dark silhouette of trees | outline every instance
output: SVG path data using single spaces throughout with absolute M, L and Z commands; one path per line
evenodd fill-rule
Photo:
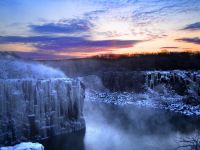
M 146 70 L 196 70 L 200 70 L 200 54 L 198 53 L 178 53 L 172 52 L 174 53 L 166 53 L 152 54 L 132 55 L 134 56 L 128 55 L 122 55 L 112 56 L 111 54 L 105 57 L 94 57 L 88 58 L 74 59 L 62 60 L 46 61 L 48 60 L 41 61 L 44 63 L 54 67 L 59 68 L 64 71 L 67 75 L 72 76 L 77 76 L 93 74 L 101 74 L 102 72 L 113 71 L 120 71 L 124 72 L 125 71 Z
M 180 149 L 195 150 L 200 150 L 200 132 L 196 131 L 196 132 L 193 136 L 185 137 L 182 138 L 178 140 L 179 145 L 176 149 L 176 150 Z

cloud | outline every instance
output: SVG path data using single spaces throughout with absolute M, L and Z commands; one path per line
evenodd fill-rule
M 35 52 L 14 52 L 16 55 L 22 58 L 27 59 L 35 59 L 42 60 L 40 59 L 45 60 L 49 60 L 53 59 L 52 60 L 56 59 L 60 59 L 71 58 L 67 56 L 62 56 L 58 55 L 55 53 L 51 53 L 47 52 L 49 53 Z
M 180 41 L 190 43 L 196 44 L 200 45 L 200 38 L 196 37 L 194 38 L 184 38 L 176 39 L 176 41 Z
M 180 47 L 170 46 L 168 47 L 161 47 L 161 49 L 178 49 Z
M 97 19 L 98 18 L 100 14 L 106 13 L 108 11 L 101 9 L 103 10 L 97 10 L 88 12 L 84 14 L 84 18 L 85 17 L 89 19 Z
M 20 43 L 29 44 L 30 44 L 39 50 L 58 51 L 80 51 L 82 50 L 87 51 L 87 49 L 94 50 L 99 48 L 100 49 L 126 48 L 131 47 L 136 44 L 143 41 L 137 40 L 96 40 L 98 41 L 89 40 L 83 37 L 61 37 L 41 36 L 33 36 L 29 37 L 15 36 L 0 36 L 0 44 Z
M 114 0 L 94 0 L 92 1 L 96 4 L 99 4 L 105 8 L 108 9 L 117 8 L 129 5 L 130 4 L 134 2 L 132 2 L 133 0 L 129 2 L 129 0 L 116 0 L 118 1 Z
M 175 14 L 183 13 L 188 12 L 196 12 L 199 10 L 200 2 L 200 1 L 193 0 L 187 1 L 189 0 L 182 0 L 178 1 L 172 0 L 149 0 L 147 4 L 147 1 L 145 0 L 141 0 L 136 2 L 135 6 L 137 6 L 136 9 L 133 10 L 133 17 L 135 20 L 136 18 L 138 22 L 143 22 L 147 23 L 147 25 L 152 22 L 159 22 L 167 19 L 168 20 L 166 17 L 170 18 L 172 13 Z
M 183 30 L 192 30 L 190 31 L 200 30 L 200 22 L 197 22 L 195 23 L 187 25 L 184 29 L 183 27 Z
M 49 23 L 41 25 L 32 25 L 28 26 L 32 29 L 32 31 L 39 33 L 75 33 L 88 31 L 92 25 L 88 20 L 82 19 L 67 19 L 69 20 L 64 20 L 60 21 L 57 23 Z
M 28 52 L 26 51 L 32 52 L 38 50 L 30 44 L 17 43 L 11 44 L 13 43 L 9 44 L 0 44 L 0 51 L 11 51 L 24 52 Z

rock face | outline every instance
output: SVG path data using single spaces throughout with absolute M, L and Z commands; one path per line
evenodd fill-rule
M 140 92 L 145 92 L 147 89 L 158 90 L 162 91 L 162 88 L 166 88 L 169 90 L 173 91 L 179 95 L 183 96 L 185 95 L 199 99 L 200 97 L 200 72 L 184 71 L 175 70 L 173 71 L 142 71 L 120 72 L 105 72 L 101 77 L 104 86 L 113 92 L 122 91 L 133 92 L 142 93 Z
M 163 86 L 167 87 L 172 90 L 179 95 L 185 96 L 183 95 L 185 95 L 199 99 L 200 95 L 200 72 L 196 72 L 182 71 L 174 70 L 176 71 L 155 71 L 147 72 L 146 75 L 146 86 L 152 89 L 154 89 L 158 86 L 161 85 L 165 85 Z
M 112 92 L 121 91 L 125 91 L 142 92 L 144 91 L 145 81 L 145 74 L 143 72 L 137 71 L 132 71 L 130 72 L 104 72 L 101 76 L 102 81 L 105 87 L 112 91 Z
M 93 89 L 86 91 L 86 100 L 91 101 L 100 101 L 105 103 L 109 103 L 119 105 L 132 105 L 146 107 L 163 109 L 168 110 L 190 116 L 200 116 L 200 71 L 192 71 L 176 70 L 171 71 L 137 71 L 123 72 L 115 71 L 105 72 L 99 76 L 101 79 L 104 87 L 109 90 L 100 91 Z M 84 82 L 89 81 L 88 79 Z
M 105 72 L 101 77 L 104 86 L 112 92 L 125 92 L 144 93 L 150 89 L 154 91 L 162 94 L 166 91 L 168 92 L 175 93 L 181 96 L 185 96 L 185 102 L 188 103 L 196 104 L 200 104 L 200 72 L 196 71 L 192 71 L 174 70 L 172 71 L 141 71 L 119 72 Z
M 82 112 L 83 108 L 84 92 L 84 88 L 80 81 L 67 78 L 56 78 L 52 79 L 0 79 L 0 143 L 4 145 L 13 144 L 17 142 L 29 139 L 44 139 L 50 136 L 73 131 L 85 128 L 85 123 Z

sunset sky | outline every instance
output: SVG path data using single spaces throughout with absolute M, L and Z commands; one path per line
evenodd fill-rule
M 108 53 L 121 54 L 128 53 L 132 54 L 145 53 L 151 53 L 163 51 L 174 51 L 179 52 L 183 51 L 192 52 L 200 52 L 200 0 L 0 0 L 0 51 L 13 51 L 22 57 L 36 59 L 55 59 L 81 57 L 86 57 L 95 55 Z

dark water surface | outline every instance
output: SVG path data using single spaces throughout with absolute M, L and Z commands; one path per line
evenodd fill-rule
M 193 134 L 196 130 L 200 130 L 200 118 L 193 118 L 184 116 L 177 114 L 159 110 L 154 110 L 146 108 L 137 108 L 133 106 L 115 106 L 111 104 L 107 104 L 92 102 L 86 102 L 84 108 L 85 106 L 84 114 L 86 122 L 86 130 L 81 131 L 74 133 L 69 134 L 56 137 L 47 141 L 44 145 L 46 150 L 124 150 L 170 150 L 174 149 L 178 146 L 178 142 L 181 137 L 186 136 Z

